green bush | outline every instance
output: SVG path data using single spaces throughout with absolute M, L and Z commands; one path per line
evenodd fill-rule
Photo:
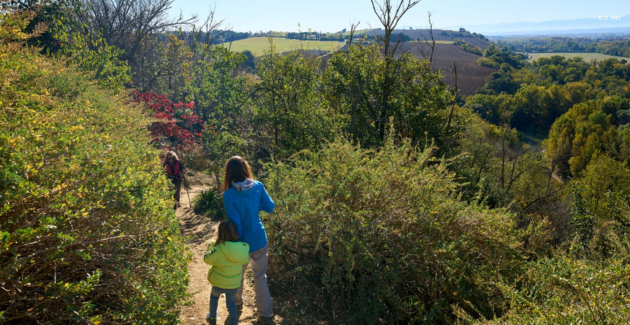
M 172 201 L 156 150 L 149 145 L 151 139 L 145 126 L 151 122 L 139 109 L 126 104 L 130 98 L 97 88 L 94 80 L 62 62 L 39 55 L 36 50 L 13 42 L 0 48 L 0 113 L 0 284 L 0 320 L 10 323 L 117 323 L 171 324 L 178 322 L 179 306 L 187 296 L 187 262 L 189 257 L 178 227 L 178 222 L 171 208 Z M 0 37 L 15 32 L 10 15 L 0 18 Z
M 616 239 L 626 237 L 630 230 L 630 202 L 627 197 L 630 192 L 630 171 L 625 164 L 605 155 L 601 155 L 591 161 L 584 171 L 582 178 L 572 181 L 571 185 L 572 193 L 571 225 L 576 243 L 576 254 L 581 257 L 598 260 L 607 258 L 627 249 L 623 244 L 629 244 Z
M 500 65 L 496 62 L 490 59 L 483 57 L 478 59 L 477 64 L 480 66 L 488 67 L 490 68 L 499 69 Z
M 560 256 L 552 259 L 546 259 L 530 264 L 528 272 L 524 274 L 520 282 L 520 289 L 514 286 L 502 286 L 503 293 L 511 299 L 511 309 L 504 317 L 486 322 L 494 324 L 626 324 L 630 318 L 630 267 L 625 260 L 614 259 L 604 262 L 595 262 Z
M 223 205 L 222 200 L 222 196 L 216 193 L 216 191 L 212 189 L 203 190 L 203 191 L 193 199 L 193 209 L 195 213 L 200 214 L 204 214 L 214 220 L 222 220 L 226 218 L 226 214 Z
M 264 218 L 271 246 L 271 264 L 269 279 L 304 305 L 338 323 L 370 324 L 383 323 L 451 323 L 455 321 L 454 306 L 458 306 L 476 317 L 500 315 L 507 307 L 505 300 L 495 283 L 502 279 L 511 279 L 520 273 L 522 263 L 517 250 L 519 243 L 513 216 L 501 210 L 488 210 L 476 205 L 462 202 L 458 199 L 458 186 L 445 164 L 431 160 L 431 150 L 420 152 L 406 143 L 396 147 L 390 139 L 385 147 L 378 151 L 366 150 L 339 141 L 329 144 L 318 153 L 302 152 L 288 162 L 270 165 L 265 183 L 277 205 L 274 214 Z

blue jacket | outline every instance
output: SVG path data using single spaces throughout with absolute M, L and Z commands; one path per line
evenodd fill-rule
M 275 204 L 268 194 L 263 184 L 258 181 L 254 181 L 254 185 L 251 189 L 244 191 L 240 191 L 232 186 L 223 193 L 223 202 L 228 219 L 236 224 L 241 241 L 246 242 L 249 246 L 249 251 L 254 252 L 264 247 L 268 243 L 266 232 L 259 215 L 260 210 L 270 213 L 274 210 Z

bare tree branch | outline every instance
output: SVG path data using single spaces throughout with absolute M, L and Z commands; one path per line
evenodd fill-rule
M 349 40 L 348 46 L 348 50 L 349 50 L 351 45 L 352 45 L 354 34 L 356 30 L 356 29 L 360 23 L 360 22 L 355 23 L 357 24 L 351 24 L 351 27 L 348 42 Z
M 383 40 L 384 44 L 384 55 L 387 57 L 392 57 L 395 55 L 395 51 L 398 46 L 398 42 L 392 51 L 389 44 L 391 35 L 394 30 L 402 18 L 407 12 L 422 0 L 401 0 L 392 16 L 392 5 L 391 0 L 384 0 L 383 4 L 378 3 L 376 0 L 371 0 L 373 10 L 376 15 L 383 26 L 385 32 Z

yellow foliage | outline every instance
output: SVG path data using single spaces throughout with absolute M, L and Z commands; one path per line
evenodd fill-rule
M 171 196 L 154 148 L 149 145 L 151 138 L 146 127 L 152 122 L 138 107 L 126 104 L 130 101 L 128 95 L 100 89 L 90 75 L 67 66 L 65 62 L 40 55 L 37 49 L 26 46 L 24 41 L 32 36 L 21 32 L 33 14 L 10 12 L 0 17 L 0 135 L 0 246 L 4 252 L 14 252 L 0 260 L 0 280 L 11 293 L 0 300 L 1 316 L 19 321 L 25 310 L 31 310 L 30 316 L 40 319 L 74 319 L 83 323 L 118 323 L 112 320 L 114 315 L 123 316 L 127 322 L 150 323 L 156 318 L 166 324 L 177 322 L 176 306 L 185 295 L 187 255 L 171 207 Z M 90 304 L 96 283 L 100 291 L 116 298 L 101 310 L 87 311 L 80 315 L 72 312 Z M 149 312 L 136 313 L 139 306 L 155 311 L 160 310 L 160 316 Z M 156 236 L 170 237 L 168 244 L 157 244 Z M 164 280 L 164 284 L 151 282 L 157 278 Z

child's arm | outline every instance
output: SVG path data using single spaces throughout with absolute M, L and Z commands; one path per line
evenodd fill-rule
M 241 242 L 243 245 L 243 249 L 242 247 L 241 253 L 238 257 L 238 261 L 237 262 L 242 265 L 249 263 L 250 256 L 249 253 L 249 246 L 247 243 L 243 242 Z
M 224 192 L 223 198 L 223 202 L 224 206 L 227 216 L 228 220 L 233 222 L 236 226 L 238 234 L 242 236 L 242 224 L 241 217 L 235 205 L 225 193 Z
M 214 241 L 211 241 L 205 254 L 204 255 L 204 262 L 207 264 L 211 265 L 215 265 L 219 260 L 222 255 L 218 247 L 214 246 Z
M 260 202 L 260 209 L 265 212 L 270 213 L 274 210 L 275 206 L 275 204 L 267 192 L 265 188 L 262 184 L 263 189 Z

